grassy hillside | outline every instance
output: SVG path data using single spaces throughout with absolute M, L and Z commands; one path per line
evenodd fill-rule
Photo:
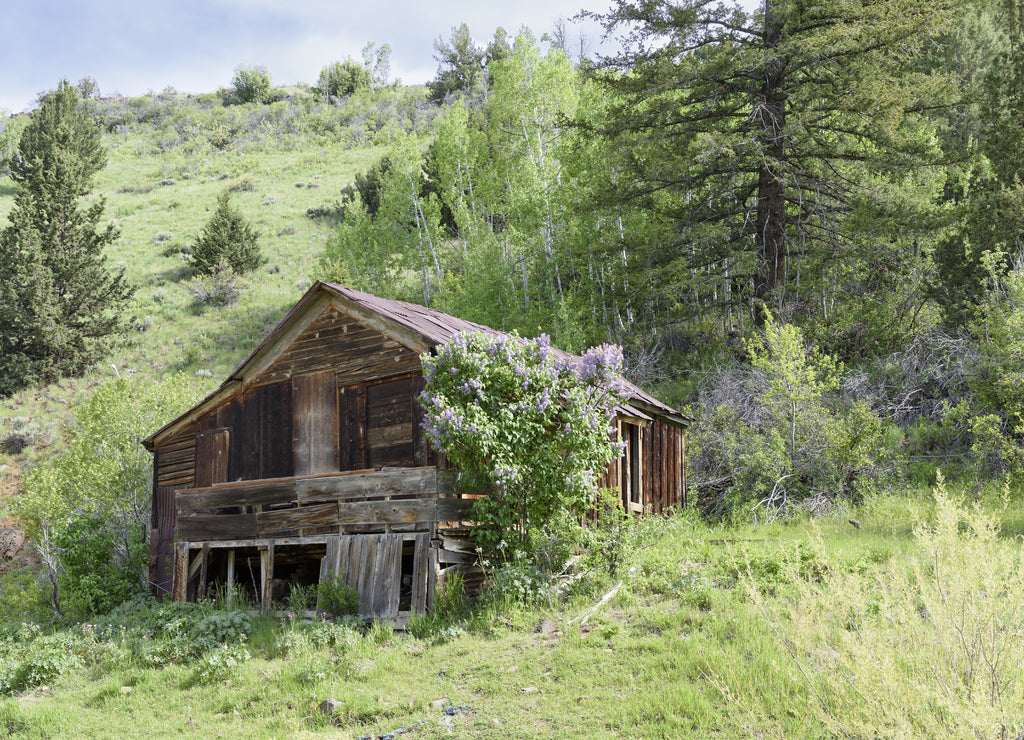
M 428 134 L 437 109 L 425 102 L 423 90 L 406 88 L 356 95 L 337 105 L 326 105 L 305 88 L 280 91 L 284 99 L 268 105 L 224 105 L 218 96 L 184 96 L 168 92 L 143 97 L 89 100 L 104 129 L 109 163 L 100 174 L 92 197 L 106 199 L 105 219 L 119 226 L 122 235 L 108 254 L 110 264 L 123 267 L 137 292 L 132 310 L 133 331 L 112 354 L 80 378 L 65 379 L 48 387 L 28 389 L 0 402 L 0 441 L 13 431 L 24 431 L 32 443 L 14 455 L 0 447 L 0 500 L 16 490 L 20 467 L 59 448 L 62 424 L 72 403 L 96 384 L 117 374 L 141 374 L 155 378 L 179 371 L 198 376 L 209 389 L 217 385 L 285 314 L 310 283 L 313 264 L 321 253 L 332 225 L 329 218 L 309 218 L 309 209 L 329 212 L 339 199 L 341 189 L 377 161 L 394 126 Z M 261 232 L 266 265 L 246 279 L 238 303 L 222 308 L 198 307 L 187 286 L 191 277 L 183 257 L 209 217 L 219 193 L 231 190 L 232 202 Z M 9 176 L 0 178 L 0 218 L 5 223 L 15 192 Z M 12 132 L 20 129 L 20 120 L 6 124 Z

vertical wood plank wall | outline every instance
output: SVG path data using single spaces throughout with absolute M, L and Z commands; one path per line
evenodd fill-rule
M 674 425 L 656 420 L 640 427 L 641 447 L 641 479 L 643 510 L 655 513 L 665 511 L 671 508 L 680 508 L 686 506 L 685 431 Z M 598 481 L 598 485 L 603 488 L 612 488 L 619 491 L 619 501 L 623 500 L 622 484 L 627 456 L 626 452 L 613 460 Z
M 644 510 L 659 513 L 671 508 L 683 507 L 686 502 L 683 449 L 684 431 L 676 426 L 656 420 L 641 428 L 643 496 Z
M 186 486 L 158 486 L 155 493 L 151 516 L 149 579 L 156 596 L 169 595 L 173 580 L 174 554 L 173 546 L 176 522 L 175 492 Z
M 229 444 L 230 430 L 226 429 L 217 429 L 197 433 L 196 439 L 195 487 L 206 487 L 216 483 L 228 481 Z

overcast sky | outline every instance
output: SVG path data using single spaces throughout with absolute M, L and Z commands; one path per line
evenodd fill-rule
M 610 0 L 446 0 L 39 0 L 4 0 L 0 40 L 0 109 L 13 113 L 33 107 L 38 93 L 54 87 L 63 77 L 75 82 L 88 75 L 98 82 L 101 94 L 139 95 L 172 87 L 180 92 L 211 92 L 228 84 L 237 65 L 264 65 L 277 85 L 314 84 L 323 65 L 349 57 L 358 58 L 367 41 L 392 47 L 392 76 L 409 85 L 432 80 L 437 68 L 432 43 L 438 36 L 447 37 L 453 27 L 466 22 L 476 40 L 484 44 L 500 25 L 513 36 L 525 24 L 539 37 L 552 29 L 557 18 L 571 19 L 582 7 L 597 11 L 607 10 Z M 601 29 L 593 25 L 586 29 L 570 27 L 574 38 L 581 30 L 596 42 Z

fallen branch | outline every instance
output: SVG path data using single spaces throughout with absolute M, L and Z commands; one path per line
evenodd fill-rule
M 616 585 L 605 594 L 583 617 L 580 622 L 580 627 L 584 626 L 592 615 L 598 610 L 609 602 L 616 594 L 623 585 L 623 581 L 619 581 Z

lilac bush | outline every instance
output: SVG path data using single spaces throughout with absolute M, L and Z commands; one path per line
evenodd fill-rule
M 460 469 L 460 483 L 465 491 L 486 495 L 474 502 L 474 516 L 481 525 L 477 534 L 480 544 L 498 556 L 533 552 L 546 540 L 579 520 L 596 498 L 599 477 L 621 448 L 613 436 L 615 407 L 623 399 L 622 350 L 610 344 L 590 349 L 580 358 L 552 348 L 547 334 L 528 341 L 515 334 L 502 336 L 463 332 L 422 358 L 426 385 L 420 399 L 424 409 L 423 429 L 433 448 L 444 453 Z

